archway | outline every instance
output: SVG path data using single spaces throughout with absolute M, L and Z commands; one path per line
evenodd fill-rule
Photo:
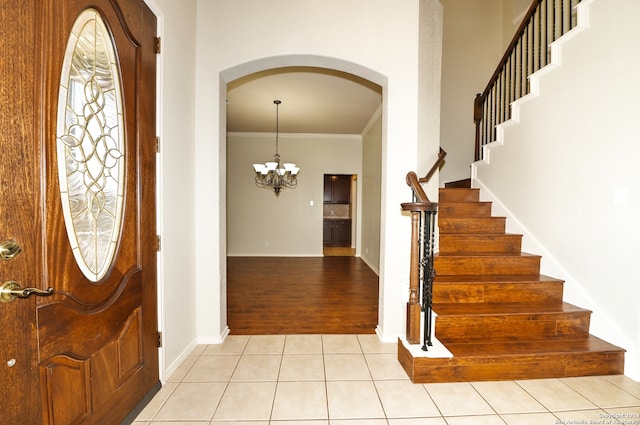
M 386 139 L 384 129 L 384 107 L 386 87 L 386 78 L 380 74 L 367 68 L 345 61 L 332 58 L 302 55 L 294 55 L 266 58 L 239 65 L 221 72 L 221 90 L 226 95 L 220 97 L 227 103 L 227 94 L 228 87 L 234 87 L 237 82 L 243 80 L 251 80 L 256 75 L 280 72 L 302 67 L 316 69 L 316 72 L 339 75 L 343 74 L 377 87 L 381 94 L 380 104 L 376 115 L 378 120 L 377 137 L 379 138 L 376 155 L 381 158 L 382 146 Z M 221 144 L 224 154 L 220 156 L 220 166 L 221 188 L 226 188 L 225 202 L 220 204 L 220 211 L 221 223 L 226 223 L 226 231 L 221 233 L 226 237 L 220 242 L 220 264 L 226 266 L 226 258 L 228 254 L 235 255 L 239 252 L 247 252 L 251 255 L 269 255 L 270 251 L 264 248 L 274 249 L 269 235 L 255 235 L 261 232 L 257 226 L 253 231 L 245 229 L 247 236 L 241 238 L 249 246 L 239 247 L 234 244 L 234 233 L 238 227 L 229 224 L 230 220 L 244 223 L 239 216 L 242 211 L 246 212 L 250 207 L 246 208 L 238 207 L 233 191 L 239 191 L 244 194 L 251 191 L 252 195 L 256 191 L 246 187 L 239 189 L 236 185 L 236 180 L 243 180 L 251 174 L 250 168 L 251 160 L 247 160 L 238 164 L 230 162 L 230 158 L 237 154 L 227 146 L 228 141 L 227 136 L 228 128 L 223 126 L 224 134 L 220 135 Z M 373 218 L 369 217 L 357 222 L 367 222 L 367 228 L 371 229 L 371 221 L 376 220 L 375 238 L 377 245 L 373 248 L 367 244 L 366 251 L 375 264 L 369 264 L 377 273 L 379 265 L 380 239 L 380 180 L 381 176 L 380 161 L 378 160 L 376 195 L 375 199 L 367 201 L 375 206 L 376 210 Z M 313 199 L 319 200 L 314 193 L 307 193 L 295 202 L 289 198 L 300 194 L 293 195 L 285 192 L 284 196 L 280 196 L 276 204 L 273 195 L 264 194 L 263 202 L 271 202 L 269 210 L 283 207 L 286 214 L 286 208 L 293 209 L 295 205 L 304 202 L 313 204 Z M 316 254 L 303 249 L 296 251 L 294 247 L 287 255 L 296 255 L 296 252 L 304 256 Z M 227 114 L 227 105 L 221 106 L 221 113 L 220 122 L 228 123 Z M 305 225 L 315 226 L 312 220 L 306 220 Z M 340 169 L 324 169 L 324 171 L 341 172 Z M 225 278 L 223 284 L 226 285 L 227 269 L 222 274 Z M 357 211 L 368 210 L 358 204 Z M 315 171 L 307 168 L 305 178 L 309 178 L 309 171 Z M 309 231 L 309 227 L 303 228 L 297 233 Z M 235 168 L 243 170 L 234 176 Z M 226 303 L 226 297 L 222 297 L 220 303 Z M 362 152 L 358 152 L 360 161 L 362 162 Z M 362 169 L 358 169 L 354 174 L 362 173 Z M 381 300 L 383 295 L 380 290 L 378 295 Z M 270 221 L 268 217 L 260 217 L 266 221 Z M 359 250 L 361 241 L 359 238 L 357 244 Z M 371 190 L 364 191 L 360 188 L 361 192 L 371 193 Z M 264 101 L 268 108 L 269 99 Z M 290 202 L 288 208 L 282 205 Z M 297 193 L 305 189 L 296 189 Z M 319 250 L 321 244 L 315 244 Z M 320 195 L 319 201 L 321 206 L 322 199 Z M 316 234 L 321 237 L 321 230 Z M 359 229 L 357 235 L 363 234 Z M 234 185 L 230 193 L 230 185 Z M 317 226 L 321 229 L 321 221 Z M 318 255 L 323 255 L 320 249 Z M 316 173 L 321 177 L 323 173 Z M 370 152 L 366 158 L 371 157 Z M 320 191 L 322 186 L 317 186 Z M 254 240 L 250 242 L 252 235 Z M 369 231 L 366 235 L 371 236 Z M 230 170 L 225 169 L 229 166 Z M 245 219 L 250 220 L 249 216 Z

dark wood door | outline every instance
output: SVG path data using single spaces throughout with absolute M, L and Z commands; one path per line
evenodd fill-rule
M 0 41 L 4 57 L 12 57 L 11 66 L 2 61 L 2 109 L 0 129 L 10 129 L 2 139 L 3 163 L 0 173 L 2 184 L 0 203 L 3 216 L 0 238 L 11 239 L 22 247 L 22 254 L 1 263 L 3 280 L 12 279 L 24 287 L 53 288 L 54 295 L 19 298 L 0 304 L 0 321 L 11 330 L 3 333 L 0 347 L 3 400 L 1 424 L 118 424 L 158 387 L 155 184 L 155 16 L 141 0 L 2 0 L 2 27 L 12 37 Z M 68 46 L 82 46 L 77 56 L 68 55 Z M 86 193 L 81 197 L 73 194 L 80 186 Z M 106 50 L 92 50 L 92 45 L 107 46 Z M 75 90 L 81 99 L 69 100 Z

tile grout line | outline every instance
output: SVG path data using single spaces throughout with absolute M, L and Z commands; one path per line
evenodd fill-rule
M 221 404 L 225 394 L 228 389 L 231 382 L 234 374 L 238 367 L 251 338 L 251 335 L 246 341 L 239 354 L 237 361 L 226 382 L 225 381 L 225 386 L 217 403 L 208 422 L 212 423 L 214 419 L 215 415 Z M 223 354 L 217 354 L 213 356 L 220 356 Z M 202 352 L 206 351 L 206 349 Z
M 377 397 L 381 407 L 384 415 L 384 419 L 385 419 L 388 425 L 389 419 L 384 404 L 380 395 L 378 387 L 375 380 L 372 371 L 371 373 L 371 368 L 361 341 L 359 336 L 356 336 L 366 365 L 367 365 L 367 369 L 369 373 L 370 378 L 376 392 Z
M 378 387 L 371 371 L 371 368 L 366 355 L 365 350 L 360 337 L 360 334 L 356 334 L 356 338 L 358 342 L 362 356 L 367 366 L 367 370 L 369 374 L 370 379 L 376 393 L 377 398 L 381 408 L 384 415 L 384 419 L 388 425 L 389 419 L 381 397 L 379 392 Z
M 572 386 L 567 382 L 564 381 L 568 378 L 561 379 L 561 381 L 570 388 L 575 391 L 587 400 L 594 405 L 600 410 L 609 413 L 610 410 L 624 408 L 633 407 L 635 406 L 611 406 L 607 407 L 603 406 L 595 401 Z M 640 399 L 633 394 L 628 391 L 624 388 L 620 386 L 608 379 L 604 376 L 592 376 L 591 378 L 597 378 L 610 384 L 634 398 L 638 400 L 638 406 L 640 406 Z M 578 378 L 586 378 L 584 377 L 575 377 Z
M 547 413 L 549 413 L 554 416 L 556 420 L 560 420 L 560 418 L 553 412 L 540 400 L 536 397 L 532 393 L 522 386 L 518 380 L 514 380 L 513 382 L 524 391 L 545 409 Z
M 168 381 L 164 384 L 171 383 L 175 383 L 175 386 L 170 392 L 165 399 L 151 417 L 150 421 L 147 423 L 153 423 L 160 412 L 181 384 L 183 383 L 184 379 L 192 368 L 193 368 L 199 358 L 200 358 L 201 354 L 195 355 L 196 359 L 189 367 L 185 372 L 183 376 L 180 378 L 178 382 L 172 382 Z M 198 347 L 196 345 L 192 351 L 193 351 Z M 172 377 L 167 377 L 170 378 Z
M 638 400 L 638 406 L 640 406 L 640 397 L 637 396 L 629 391 L 624 387 L 609 379 L 612 375 L 604 375 L 600 377 L 616 387 L 630 395 L 632 397 Z
M 473 383 L 474 382 L 469 382 L 469 384 L 474 390 L 482 399 L 491 409 L 494 413 L 497 416 L 504 422 L 506 423 L 499 413 L 497 412 L 495 408 L 484 396 Z
M 434 405 L 439 413 L 441 418 L 448 424 L 448 422 L 445 417 L 441 409 L 436 402 L 436 401 L 431 394 L 425 384 L 420 384 L 427 394 L 427 395 Z
M 209 420 L 210 424 L 212 422 L 217 411 L 221 404 L 225 394 L 228 389 L 231 382 L 232 378 L 238 367 L 238 366 L 250 339 L 250 336 L 245 343 L 234 367 L 230 374 L 228 379 L 222 392 L 220 398 L 216 404 L 216 405 L 212 412 L 211 416 Z M 206 350 L 203 350 L 203 354 L 204 352 Z
M 273 416 L 275 405 L 277 395 L 280 382 L 280 375 L 282 371 L 282 366 L 286 344 L 288 337 L 286 334 L 284 340 L 280 354 L 280 360 L 279 364 L 278 371 L 276 378 L 274 393 L 269 417 L 269 423 L 273 422 Z
M 330 410 L 329 405 L 329 395 L 327 375 L 326 366 L 324 340 L 324 335 L 322 334 L 320 335 L 321 341 L 321 349 L 323 369 L 324 384 L 326 401 L 325 399 L 325 405 L 327 413 L 327 424 L 331 424 Z

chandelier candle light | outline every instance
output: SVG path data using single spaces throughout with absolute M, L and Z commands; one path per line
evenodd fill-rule
M 300 169 L 293 163 L 287 163 L 281 164 L 280 156 L 278 152 L 279 131 L 278 126 L 279 110 L 279 106 L 282 102 L 279 100 L 272 101 L 276 106 L 276 149 L 273 161 L 262 164 L 252 164 L 256 174 L 255 179 L 256 186 L 273 190 L 277 197 L 284 188 L 295 188 L 297 185 L 297 175 Z

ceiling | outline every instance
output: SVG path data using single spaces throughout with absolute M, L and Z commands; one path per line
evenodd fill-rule
M 276 128 L 276 106 L 273 101 L 277 99 L 282 101 L 279 107 L 279 133 L 361 134 L 382 103 L 382 88 L 376 84 L 351 74 L 323 68 L 307 67 L 285 67 L 255 73 L 230 82 L 227 87 L 227 132 L 274 132 Z

